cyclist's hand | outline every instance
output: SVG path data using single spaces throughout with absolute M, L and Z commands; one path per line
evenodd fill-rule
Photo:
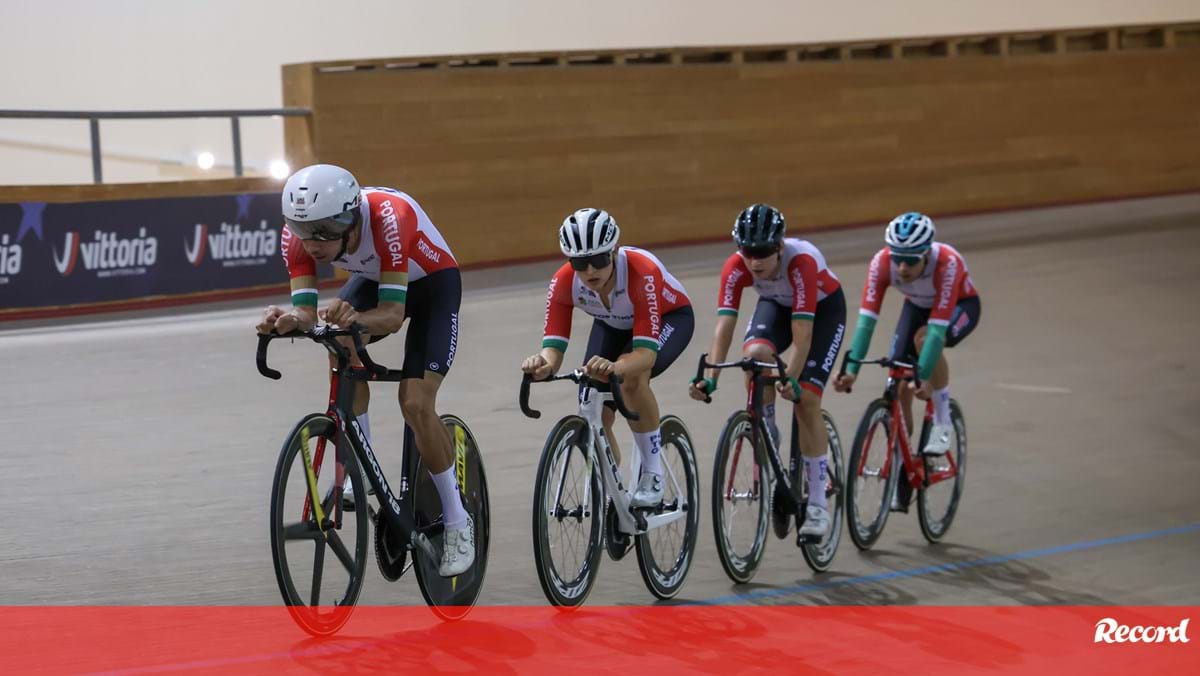
M 709 385 L 707 380 L 699 380 L 689 384 L 688 393 L 691 398 L 698 401 L 704 401 L 712 392 L 713 388 Z
M 358 319 L 358 313 L 351 304 L 340 298 L 334 300 L 324 309 L 319 313 L 319 317 L 329 324 L 336 325 L 341 328 L 347 328 Z
M 589 360 L 585 366 L 585 370 L 589 376 L 599 376 L 620 375 L 617 364 L 599 355 L 595 355 Z
M 850 392 L 853 385 L 856 380 L 856 375 L 849 373 L 843 373 L 834 379 L 834 386 L 836 391 L 845 393 L 846 392 Z
M 272 330 L 276 328 L 277 322 L 280 317 L 284 315 L 284 311 L 278 307 L 273 305 L 267 307 L 264 311 L 261 320 L 256 326 L 256 331 L 260 334 L 265 335 L 270 334 Z
M 796 379 L 788 378 L 787 380 L 776 383 L 776 389 L 780 396 L 789 401 L 799 401 L 799 386 L 792 387 Z
M 543 380 L 552 375 L 552 365 L 539 353 L 526 358 L 522 363 L 521 370 L 525 373 L 532 375 L 533 379 L 539 381 Z
M 274 327 L 278 334 L 286 334 L 295 331 L 299 328 L 299 319 L 294 313 L 284 313 L 275 320 Z
M 907 382 L 909 388 L 917 398 L 923 401 L 931 399 L 932 393 L 932 385 L 930 381 L 926 380 L 921 382 L 921 385 L 918 389 L 912 381 Z

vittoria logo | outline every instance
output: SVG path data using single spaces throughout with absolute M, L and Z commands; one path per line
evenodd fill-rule
M 220 261 L 223 267 L 265 264 L 268 257 L 275 255 L 278 246 L 277 231 L 268 228 L 268 224 L 265 219 L 260 222 L 257 230 L 242 230 L 240 224 L 221 223 L 217 232 L 210 234 L 208 224 L 196 224 L 191 243 L 185 241 L 185 253 L 190 263 L 195 266 L 200 266 L 205 259 L 206 251 L 214 261 Z
M 10 243 L 9 234 L 0 235 L 0 284 L 7 283 L 10 276 L 15 276 L 20 273 L 22 265 L 22 246 L 16 242 Z
M 54 262 L 60 274 L 67 277 L 74 272 L 78 263 L 82 262 L 85 269 L 96 272 L 98 277 L 107 277 L 145 274 L 147 268 L 154 265 L 157 257 L 157 237 L 148 236 L 145 228 L 140 228 L 136 237 L 128 239 L 119 239 L 116 233 L 96 230 L 91 242 L 82 242 L 78 232 L 72 230 L 66 234 L 62 252 L 54 248 Z

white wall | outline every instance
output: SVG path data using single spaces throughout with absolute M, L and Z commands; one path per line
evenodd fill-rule
M 506 0 L 469 2 L 462 0 L 100 0 L 0 1 L 0 109 L 166 109 L 279 106 L 281 64 L 330 59 L 500 51 L 799 42 L 1200 20 L 1200 0 L 824 0 Z M 209 149 L 230 164 L 228 121 L 103 122 L 106 181 L 175 179 L 194 172 L 187 164 L 196 150 Z M 87 122 L 0 120 L 0 184 L 91 182 Z M 243 122 L 244 159 L 250 168 L 264 171 L 268 160 L 282 154 L 282 124 L 275 119 Z

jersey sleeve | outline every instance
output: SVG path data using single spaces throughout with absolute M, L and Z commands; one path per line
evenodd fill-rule
M 662 322 L 662 294 L 665 283 L 660 269 L 651 261 L 629 251 L 626 255 L 629 279 L 628 291 L 634 310 L 634 321 L 632 343 L 632 348 L 645 348 L 658 352 Z
M 791 283 L 793 296 L 791 314 L 791 320 L 814 321 L 818 295 L 818 285 L 819 267 L 817 261 L 811 255 L 801 254 L 793 257 L 789 264 L 788 275 Z
M 380 192 L 368 196 L 371 215 L 371 234 L 377 254 L 380 258 L 380 278 L 378 296 L 380 302 L 406 303 L 408 283 L 408 252 L 405 247 L 410 238 L 405 234 L 415 232 L 418 226 L 417 215 L 409 203 L 399 196 Z
M 574 306 L 572 292 L 574 273 L 569 264 L 564 264 L 551 279 L 547 294 L 542 347 L 556 349 L 565 353 L 567 348 L 571 331 L 572 314 Z
M 291 297 L 293 306 L 298 307 L 317 307 L 318 297 L 315 261 L 304 249 L 300 239 L 294 235 L 288 227 L 284 226 L 281 235 L 281 252 L 290 280 Z
M 718 315 L 726 315 L 737 316 L 741 302 L 743 290 L 751 284 L 751 276 L 741 256 L 736 252 L 727 259 L 722 268 L 718 300 Z

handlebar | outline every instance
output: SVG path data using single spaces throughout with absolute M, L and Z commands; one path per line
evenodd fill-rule
M 349 328 L 335 328 L 330 325 L 317 326 L 309 331 L 293 331 L 286 334 L 280 334 L 273 332 L 269 334 L 259 334 L 256 355 L 256 365 L 261 375 L 277 381 L 282 377 L 280 371 L 268 367 L 267 356 L 269 343 L 274 340 L 284 338 L 289 339 L 306 338 L 323 345 L 332 353 L 338 357 L 339 365 L 343 368 L 350 361 L 345 349 L 336 339 L 342 337 L 351 337 L 356 353 L 364 367 L 372 373 L 380 377 L 389 375 L 392 371 L 371 359 L 362 340 L 363 326 L 355 322 Z
M 853 358 L 847 351 L 844 356 L 839 372 L 839 376 L 844 375 L 847 371 L 848 365 L 852 363 L 860 365 L 877 365 L 891 369 L 906 370 L 911 372 L 911 376 L 904 375 L 897 379 L 904 380 L 911 379 L 916 387 L 920 388 L 922 382 L 918 374 L 916 365 L 887 357 L 871 360 L 861 360 Z
M 563 375 L 553 375 L 540 381 L 535 381 L 530 373 L 524 374 L 522 380 L 519 393 L 519 403 L 524 416 L 535 419 L 540 418 L 541 412 L 530 407 L 529 402 L 531 383 L 545 383 L 563 380 L 568 380 L 588 387 L 594 382 L 600 382 L 588 376 L 582 369 L 577 369 L 571 373 Z M 639 414 L 627 408 L 620 390 L 621 377 L 616 375 L 609 375 L 609 382 L 614 404 L 623 417 L 631 421 L 636 421 L 640 419 Z
M 766 369 L 778 369 L 780 374 L 786 373 L 786 364 L 777 353 L 773 355 L 775 359 L 774 363 L 759 361 L 747 357 L 740 360 L 715 363 L 708 363 L 707 358 L 708 354 L 704 353 L 700 356 L 695 378 L 691 382 L 695 384 L 704 381 L 704 369 L 711 369 L 719 370 L 729 368 L 738 368 L 744 371 L 758 373 Z M 711 403 L 712 399 L 706 391 L 704 403 Z M 768 383 L 772 380 L 778 380 L 783 376 L 769 376 Z

